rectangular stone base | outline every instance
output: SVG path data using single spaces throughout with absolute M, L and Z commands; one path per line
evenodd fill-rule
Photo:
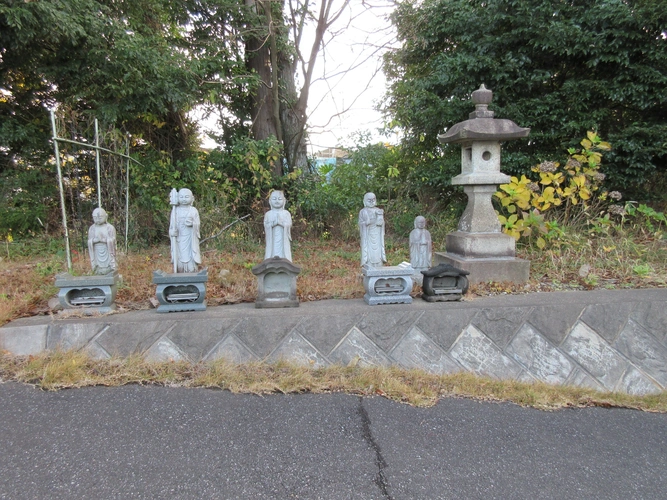
M 153 272 L 153 283 L 156 284 L 156 295 L 159 305 L 157 308 L 158 313 L 180 312 L 187 311 L 202 311 L 206 310 L 206 304 L 205 300 L 206 290 L 206 283 L 208 280 L 207 268 L 197 273 L 166 273 L 159 270 Z
M 455 254 L 469 259 L 486 258 L 498 258 L 515 257 L 515 246 L 516 242 L 514 238 L 501 232 L 493 233 L 471 233 L 460 231 L 456 231 L 446 236 L 446 249 L 448 254 Z
M 255 304 L 255 308 L 278 308 L 299 307 L 299 300 L 291 300 L 287 298 L 275 300 L 267 300 L 269 299 L 261 300 L 256 300 Z
M 118 284 L 120 280 L 118 272 L 113 272 L 106 275 L 78 276 L 73 276 L 66 273 L 56 275 L 55 285 L 59 288 L 58 299 L 63 311 L 76 311 L 91 315 L 98 314 L 104 314 L 115 310 L 114 301 Z M 77 314 L 68 312 L 67 314 Z
M 453 293 L 455 294 L 447 294 L 432 296 L 422 294 L 422 299 L 428 302 L 441 302 L 458 301 L 462 299 L 462 294 L 458 293 L 459 294 Z
M 162 304 L 157 307 L 156 311 L 159 313 L 180 312 L 193 311 L 206 311 L 206 300 L 200 303 L 192 303 L 170 304 Z
M 287 259 L 275 256 L 269 259 L 265 259 L 262 263 L 252 268 L 251 272 L 257 276 L 258 294 L 255 304 L 255 308 L 284 308 L 299 307 L 299 302 L 297 294 L 297 277 L 301 270 L 300 266 L 297 266 Z
M 524 283 L 528 281 L 530 268 L 530 261 L 511 257 L 487 258 L 467 258 L 447 252 L 434 252 L 434 264 L 446 263 L 471 273 L 467 277 L 471 284 L 476 283 L 482 283 L 491 281 L 498 282 L 503 282 Z
M 409 295 L 412 290 L 412 276 L 414 270 L 409 263 L 404 262 L 398 266 L 385 266 L 378 268 L 374 268 L 367 266 L 363 266 L 362 271 L 364 288 L 366 292 L 363 298 L 368 305 L 376 305 L 400 303 L 412 304 L 412 297 Z

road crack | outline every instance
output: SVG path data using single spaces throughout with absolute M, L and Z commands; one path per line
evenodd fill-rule
M 359 405 L 357 410 L 362 422 L 362 432 L 364 440 L 367 442 L 375 454 L 375 462 L 378 469 L 378 472 L 374 479 L 374 483 L 378 486 L 384 498 L 391 500 L 392 498 L 389 492 L 389 486 L 384 472 L 387 464 L 382 455 L 382 452 L 380 447 L 373 437 L 371 429 L 371 421 L 363 403 L 363 397 L 359 397 Z

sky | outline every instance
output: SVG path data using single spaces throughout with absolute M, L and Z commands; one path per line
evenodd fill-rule
M 311 156 L 323 149 L 340 147 L 353 144 L 352 136 L 357 132 L 370 131 L 375 140 L 387 140 L 376 131 L 383 126 L 382 114 L 374 109 L 385 93 L 385 79 L 381 69 L 383 52 L 394 42 L 395 36 L 387 16 L 393 9 L 391 0 L 352 0 L 345 12 L 332 27 L 325 38 L 326 46 L 319 54 L 315 67 L 313 81 L 310 90 L 308 108 L 309 138 L 308 152 Z M 309 53 L 314 35 L 306 33 L 302 43 L 302 52 Z M 209 120 L 201 122 L 202 130 L 215 129 L 215 116 Z M 214 147 L 215 143 L 208 138 L 204 140 L 204 147 Z
M 341 33 L 329 42 L 317 62 L 314 72 L 320 76 L 312 85 L 309 101 L 309 125 L 310 153 L 326 148 L 349 144 L 353 133 L 360 131 L 374 132 L 383 126 L 382 114 L 374 109 L 384 95 L 386 82 L 381 67 L 383 54 L 388 46 L 394 43 L 395 35 L 387 16 L 392 11 L 391 2 L 384 0 L 374 0 L 371 7 L 360 0 L 352 0 L 346 16 L 342 16 L 333 28 Z M 379 141 L 380 136 L 375 134 Z

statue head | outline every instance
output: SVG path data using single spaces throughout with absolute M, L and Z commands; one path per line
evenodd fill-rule
M 269 203 L 272 209 L 284 209 L 286 201 L 283 191 L 273 190 L 269 198 Z
M 95 208 L 92 214 L 93 220 L 96 225 L 102 225 L 106 223 L 108 218 L 108 216 L 105 210 L 101 208 Z
M 414 221 L 414 227 L 417 229 L 424 229 L 426 226 L 426 219 L 422 216 L 417 216 Z
M 367 207 L 375 207 L 376 205 L 376 197 L 373 193 L 369 192 L 364 195 L 364 206 Z
M 179 190 L 178 195 L 178 199 L 179 205 L 190 205 L 194 202 L 194 197 L 191 191 L 192 190 L 186 189 L 188 188 L 183 188 Z

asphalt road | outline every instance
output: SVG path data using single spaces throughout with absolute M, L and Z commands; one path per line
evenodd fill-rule
M 0 499 L 215 498 L 340 499 L 559 498 L 665 498 L 667 490 L 667 415 L 598 408 L 546 412 L 510 405 L 447 398 L 433 408 L 419 409 L 378 398 L 364 398 L 342 394 L 253 396 L 211 390 L 129 386 L 118 388 L 89 388 L 48 393 L 14 383 L 0 384 Z

